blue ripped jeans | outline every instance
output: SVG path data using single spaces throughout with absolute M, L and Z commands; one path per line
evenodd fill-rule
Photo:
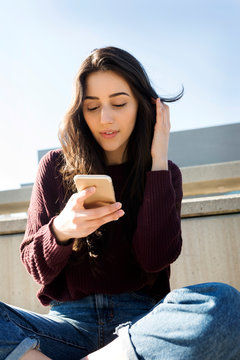
M 0 304 L 0 359 L 17 360 L 29 349 L 39 347 L 42 352 L 54 360 L 67 359 L 80 359 L 87 354 L 108 343 L 118 335 L 129 359 L 162 360 L 197 360 L 240 360 L 240 293 L 228 285 L 217 283 L 195 285 L 172 291 L 159 303 L 154 306 L 153 300 L 139 293 L 134 293 L 115 295 L 91 295 L 79 301 L 61 303 L 53 302 L 49 315 L 40 315 Z

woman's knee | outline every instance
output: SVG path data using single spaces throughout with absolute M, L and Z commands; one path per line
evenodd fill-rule
M 216 282 L 212 282 L 210 283 L 205 283 L 193 285 L 182 288 L 176 289 L 172 291 L 167 295 L 163 301 L 165 303 L 188 304 L 195 303 L 199 304 L 202 302 L 206 302 L 210 301 L 223 306 L 229 305 L 229 301 L 231 301 L 235 304 L 240 305 L 240 292 L 228 284 Z
M 172 306 L 175 311 L 180 314 L 179 318 L 184 322 L 185 319 L 192 319 L 192 321 L 196 320 L 196 323 L 201 330 L 201 336 L 211 340 L 213 335 L 215 342 L 217 339 L 222 342 L 234 344 L 235 339 L 239 341 L 240 333 L 240 292 L 228 284 L 213 282 L 194 285 L 179 289 L 174 290 L 166 296 L 163 302 L 164 305 L 169 305 L 170 311 Z
M 156 305 L 153 310 L 130 327 L 130 332 L 132 340 L 136 343 L 140 353 L 145 351 L 139 344 L 151 339 L 152 343 L 151 348 L 158 353 L 166 354 L 167 350 L 170 354 L 178 352 L 190 359 L 207 359 L 218 358 L 219 354 L 225 354 L 221 359 L 230 359 L 234 358 L 231 354 L 240 354 L 240 293 L 235 289 L 227 284 L 219 283 L 205 283 L 174 290 L 167 295 L 163 301 Z

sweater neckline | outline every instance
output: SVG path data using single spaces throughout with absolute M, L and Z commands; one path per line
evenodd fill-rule
M 121 164 L 108 165 L 107 167 L 107 171 L 108 173 L 120 175 L 126 173 L 127 169 L 128 171 L 129 166 L 129 162 L 125 162 Z
M 128 165 L 128 162 L 123 162 L 125 163 L 117 164 L 107 165 L 107 168 L 110 169 L 124 168 L 125 167 Z

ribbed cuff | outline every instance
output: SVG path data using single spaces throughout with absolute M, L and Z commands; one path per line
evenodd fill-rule
M 54 218 L 53 217 L 47 226 L 47 231 L 45 235 L 45 240 L 43 234 L 43 241 L 45 241 L 45 253 L 44 251 L 46 261 L 48 261 L 48 257 L 49 259 L 50 257 L 52 262 L 55 257 L 58 263 L 60 259 L 63 259 L 67 257 L 71 254 L 72 250 L 73 239 L 64 243 L 57 242 L 57 240 L 51 229 Z
M 172 187 L 172 181 L 171 174 L 169 170 L 159 170 L 157 171 L 148 171 L 146 174 L 146 187 L 150 187 L 148 188 L 152 190 L 151 191 L 154 189 L 159 189 L 157 190 L 163 191 L 167 188 L 169 187 L 169 183 Z

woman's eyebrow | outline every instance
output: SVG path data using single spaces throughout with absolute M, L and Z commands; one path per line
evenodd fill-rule
M 114 93 L 110 95 L 109 94 L 109 98 L 116 97 L 122 95 L 130 96 L 128 93 L 124 92 L 116 92 L 118 93 Z M 85 96 L 85 98 L 83 99 L 87 100 L 85 99 L 99 100 L 99 97 L 93 96 Z
M 110 98 L 122 95 L 131 96 L 127 93 L 125 92 L 116 92 L 118 93 L 114 93 L 109 96 Z
M 85 95 L 84 100 L 88 99 L 99 100 L 99 98 L 94 96 L 86 96 Z

